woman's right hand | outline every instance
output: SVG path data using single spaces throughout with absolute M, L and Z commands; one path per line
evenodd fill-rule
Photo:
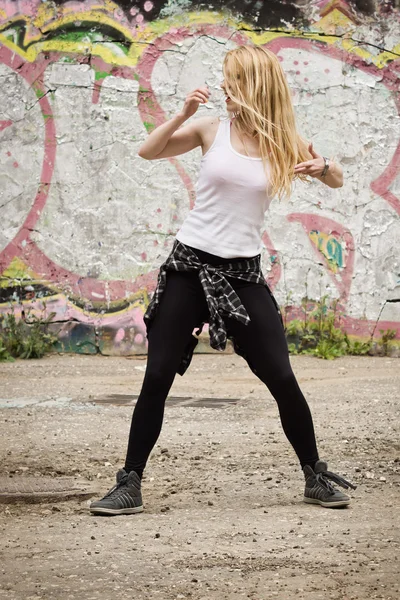
M 203 87 L 201 88 L 197 88 L 191 92 L 186 96 L 185 102 L 183 108 L 181 112 L 181 116 L 187 119 L 194 115 L 198 109 L 199 104 L 205 104 L 208 100 L 210 94 L 207 87 Z
M 194 90 L 187 95 L 185 101 L 182 111 L 164 123 L 155 128 L 148 136 L 139 148 L 138 155 L 142 158 L 149 160 L 172 157 L 189 151 L 202 144 L 201 132 L 199 130 L 199 121 L 207 120 L 207 118 L 197 119 L 182 127 L 184 122 L 197 112 L 199 104 L 207 103 L 210 92 L 206 86 Z

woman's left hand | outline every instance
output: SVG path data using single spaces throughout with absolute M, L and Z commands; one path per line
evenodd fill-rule
M 294 174 L 302 174 L 309 175 L 312 177 L 320 177 L 325 165 L 325 162 L 323 157 L 314 151 L 312 141 L 308 146 L 308 150 L 313 158 L 310 160 L 297 164 L 294 169 Z

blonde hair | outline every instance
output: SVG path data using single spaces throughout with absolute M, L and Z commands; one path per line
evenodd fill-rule
M 269 166 L 269 191 L 280 198 L 290 196 L 293 179 L 297 177 L 306 181 L 305 174 L 294 175 L 294 165 L 311 158 L 306 145 L 297 131 L 291 93 L 284 72 L 276 55 L 270 51 L 258 46 L 239 46 L 225 54 L 223 65 L 226 93 L 238 106 L 235 122 L 239 132 L 252 136 L 258 135 L 259 143 L 259 151 L 265 167 Z

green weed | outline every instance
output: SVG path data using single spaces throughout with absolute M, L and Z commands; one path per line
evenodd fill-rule
M 286 327 L 289 351 L 292 354 L 305 354 L 329 360 L 346 355 L 365 355 L 371 350 L 372 340 L 367 342 L 351 341 L 345 332 L 340 329 L 341 314 L 339 308 L 338 300 L 329 301 L 328 296 L 324 296 L 318 301 L 313 301 L 308 298 L 302 299 L 303 318 L 290 321 Z
M 387 356 L 391 345 L 391 341 L 396 337 L 396 330 L 390 329 L 386 329 L 388 330 L 380 330 L 381 335 L 381 339 L 380 341 L 383 350 L 384 356 Z
M 23 312 L 21 319 L 17 319 L 13 310 L 5 315 L 0 315 L 0 361 L 8 361 L 18 358 L 26 359 L 35 358 L 41 358 L 45 354 L 51 350 L 57 340 L 56 336 L 48 332 L 48 327 L 56 313 L 50 313 L 49 317 L 43 318 L 37 317 L 29 312 L 26 316 Z

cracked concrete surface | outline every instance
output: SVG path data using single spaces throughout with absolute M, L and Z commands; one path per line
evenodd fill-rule
M 126 517 L 104 518 L 89 516 L 87 501 L 2 504 L 0 516 L 1 544 L 0 599 L 41 598 L 45 600 L 108 600 L 116 595 L 123 600 L 190 599 L 197 600 L 320 600 L 328 596 L 340 600 L 398 600 L 400 592 L 398 570 L 399 527 L 397 521 L 400 478 L 398 433 L 400 385 L 398 359 L 357 357 L 328 361 L 296 356 L 291 362 L 313 413 L 321 457 L 328 459 L 330 468 L 358 485 L 350 509 L 333 511 L 302 503 L 303 480 L 294 455 L 280 427 L 277 408 L 271 396 L 238 356 L 196 355 L 186 375 L 175 380 L 170 396 L 227 398 L 226 404 L 195 406 L 167 401 L 163 431 L 146 469 L 143 485 L 145 513 Z M 145 368 L 145 360 L 70 355 L 47 357 L 39 361 L 19 361 L 1 366 L 0 449 L 0 476 L 12 476 L 13 481 L 28 477 L 76 480 L 84 488 L 86 483 L 99 497 L 111 486 L 125 454 L 132 407 L 100 402 L 106 397 L 124 398 L 139 391 Z

